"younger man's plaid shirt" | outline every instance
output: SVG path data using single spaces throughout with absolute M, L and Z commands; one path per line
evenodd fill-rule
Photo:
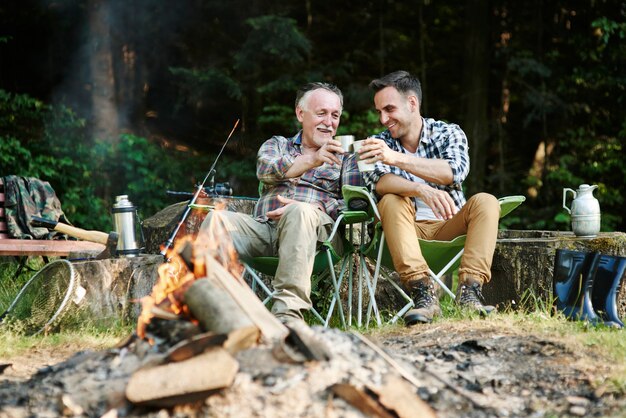
M 301 202 L 305 202 L 319 205 L 333 219 L 337 218 L 339 212 L 346 207 L 341 195 L 341 188 L 343 184 L 358 185 L 364 184 L 357 166 L 354 154 L 342 154 L 337 156 L 342 162 L 341 166 L 324 163 L 322 166 L 312 169 L 295 178 L 286 178 L 285 174 L 292 165 L 296 157 L 302 154 L 301 149 L 301 131 L 296 136 L 289 138 L 275 136 L 265 142 L 259 150 L 257 157 L 257 177 L 263 184 L 261 196 L 255 208 L 255 217 L 261 220 L 267 220 L 265 214 L 269 211 L 279 208 L 282 204 L 277 200 L 278 195 Z
M 416 155 L 425 158 L 436 158 L 446 160 L 452 169 L 453 177 L 453 184 L 445 186 L 427 182 L 431 186 L 438 189 L 447 191 L 450 195 L 459 209 L 465 204 L 466 200 L 462 190 L 462 183 L 468 175 L 470 169 L 467 136 L 457 124 L 450 124 L 432 119 L 422 118 L 423 122 L 422 132 Z M 391 173 L 409 180 L 414 181 L 414 176 L 396 167 L 377 162 L 374 171 L 364 173 L 364 179 L 368 186 L 374 186 L 383 175 Z M 384 140 L 390 149 L 406 154 L 407 152 L 402 146 L 399 140 L 393 138 L 387 129 L 376 137 Z M 414 202 L 418 198 L 413 198 Z

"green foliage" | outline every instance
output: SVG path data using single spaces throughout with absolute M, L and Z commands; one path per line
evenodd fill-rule
M 182 97 L 184 97 L 190 102 L 194 102 L 203 101 L 215 96 L 220 97 L 226 97 L 236 100 L 242 98 L 242 92 L 240 87 L 234 79 L 224 71 L 214 68 L 210 68 L 203 70 L 174 67 L 170 68 L 171 73 L 178 81 L 177 85 L 181 88 Z
M 294 19 L 270 15 L 248 18 L 246 22 L 252 29 L 240 50 L 235 53 L 235 68 L 248 77 L 261 71 L 269 66 L 272 66 L 303 62 L 311 48 L 309 40 L 300 32 Z
M 574 19 L 579 30 L 567 29 L 561 33 L 554 29 L 558 37 L 552 42 L 546 42 L 543 56 L 529 49 L 517 49 L 508 60 L 508 69 L 517 94 L 512 97 L 512 102 L 524 105 L 523 126 L 530 130 L 529 135 L 537 138 L 553 147 L 548 155 L 540 176 L 528 175 L 523 185 L 539 190 L 539 195 L 520 208 L 521 223 L 525 228 L 570 230 L 570 217 L 561 206 L 563 187 L 575 188 L 584 183 L 599 185 L 595 195 L 602 208 L 602 231 L 623 230 L 626 222 L 623 213 L 626 172 L 623 162 L 626 123 L 622 113 L 615 110 L 623 107 L 626 90 L 626 78 L 621 70 L 626 56 L 626 47 L 622 41 L 626 33 L 625 24 L 599 14 L 601 9 L 590 8 L 587 15 L 579 15 Z
M 348 2 L 340 3 L 288 1 L 278 2 L 212 1 L 186 3 L 176 10 L 144 1 L 114 6 L 110 33 L 116 33 L 112 48 L 125 48 L 124 63 L 113 68 L 120 108 L 130 104 L 131 127 L 191 143 L 216 149 L 221 141 L 206 139 L 220 136 L 237 117 L 242 120 L 237 151 L 244 159 L 234 158 L 233 170 L 225 157 L 220 164 L 230 180 L 245 190 L 247 179 L 254 183 L 254 156 L 259 145 L 272 134 L 292 135 L 299 128 L 292 113 L 295 88 L 307 81 L 328 81 L 337 84 L 346 94 L 345 110 L 339 133 L 365 136 L 380 131 L 367 84 L 373 78 L 401 68 L 420 76 L 424 90 L 424 116 L 452 121 L 464 127 L 468 93 L 466 79 L 479 76 L 463 60 L 465 49 L 474 50 L 467 29 L 476 27 L 466 3 L 432 2 Z M 582 183 L 598 184 L 604 231 L 626 229 L 623 211 L 624 170 L 621 165 L 626 128 L 622 110 L 626 100 L 626 26 L 623 7 L 607 1 L 541 2 L 530 8 L 522 2 L 490 2 L 483 34 L 490 67 L 487 103 L 491 136 L 484 167 L 471 166 L 486 173 L 485 189 L 499 196 L 533 191 L 515 216 L 502 220 L 505 227 L 569 229 L 569 218 L 560 205 L 562 187 L 576 187 Z M 131 198 L 147 212 L 156 208 L 161 194 L 153 186 L 190 189 L 190 184 L 199 181 L 213 158 L 184 167 L 175 177 L 169 171 L 180 170 L 177 158 L 196 158 L 181 152 L 164 172 L 136 155 L 142 149 L 151 156 L 176 153 L 157 144 L 110 145 L 85 138 L 80 118 L 58 106 L 52 107 L 37 99 L 0 90 L 0 163 L 4 173 L 47 177 L 61 196 L 70 220 L 82 226 L 107 225 L 111 199 L 120 190 L 139 194 Z M 82 86 L 93 86 L 88 74 L 68 66 L 79 43 L 70 33 L 85 17 L 84 3 L 64 1 L 62 10 L 29 3 L 14 13 L 0 13 L 0 21 L 21 30 L 0 35 L 0 45 L 8 59 L 0 78 L 1 86 L 43 97 L 69 94 L 52 90 L 70 81 L 88 103 L 92 93 Z M 21 35 L 36 28 L 42 31 L 37 49 Z M 541 143 L 549 150 L 543 162 L 532 160 Z M 143 84 L 145 89 L 128 90 L 131 83 Z M 153 117 L 145 119 L 147 109 Z
M 355 135 L 357 138 L 362 139 L 379 132 L 383 129 L 379 122 L 377 113 L 373 110 L 368 110 L 361 113 L 355 113 L 353 114 L 347 111 L 343 112 L 340 124 L 337 135 L 348 134 Z
M 60 200 L 65 214 L 72 223 L 87 229 L 110 230 L 112 226 L 110 212 L 115 195 L 127 194 L 133 203 L 138 206 L 142 217 L 149 217 L 173 202 L 166 194 L 167 189 L 193 192 L 204 177 L 215 157 L 163 147 L 145 138 L 123 133 L 117 142 L 98 140 L 94 143 L 85 137 L 84 124 L 71 110 L 61 106 L 50 106 L 24 95 L 13 95 L 0 90 L 0 166 L 4 169 L 2 175 L 12 174 L 39 178 L 50 182 Z M 225 181 L 237 178 L 243 182 L 255 183 L 254 156 L 247 158 L 235 158 L 223 156 L 217 171 L 216 181 Z

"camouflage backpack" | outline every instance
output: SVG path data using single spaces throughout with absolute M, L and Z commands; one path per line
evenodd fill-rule
M 9 234 L 12 238 L 21 239 L 52 239 L 58 232 L 50 231 L 46 228 L 30 226 L 31 216 L 38 216 L 46 219 L 68 223 L 61 208 L 61 204 L 52 187 L 48 182 L 36 178 L 11 175 L 4 177 L 5 197 L 5 214 Z

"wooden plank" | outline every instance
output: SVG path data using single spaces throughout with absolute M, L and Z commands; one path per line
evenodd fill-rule
M 261 333 L 267 340 L 272 341 L 284 338 L 288 334 L 289 330 L 273 315 L 269 312 L 265 306 L 249 287 L 249 286 L 236 278 L 211 256 L 206 255 L 206 268 L 207 274 L 211 277 L 215 277 L 241 308 L 261 331 Z
M 125 391 L 127 399 L 131 402 L 137 404 L 160 406 L 172 406 L 182 403 L 187 403 L 206 398 L 210 394 L 217 390 L 231 385 L 239 368 L 237 361 L 225 350 L 221 348 L 214 348 L 204 353 L 179 362 L 175 362 L 136 371 L 131 377 Z
M 96 243 L 84 241 L 58 240 L 32 240 L 10 239 L 0 239 L 0 256 L 68 256 L 74 253 L 84 253 L 96 255 L 100 253 L 105 249 L 104 245 Z
M 343 399 L 355 408 L 367 416 L 375 418 L 394 418 L 394 416 L 382 406 L 362 390 L 350 384 L 344 383 L 339 383 L 332 386 L 331 387 L 332 392 Z M 414 416 L 418 417 L 421 415 L 416 415 Z
M 430 418 L 436 418 L 436 413 L 427 403 L 417 396 L 413 388 L 401 378 L 393 376 L 387 379 L 386 385 L 379 388 L 373 387 L 368 387 L 370 391 L 378 395 L 378 402 L 384 406 L 388 410 L 394 411 L 399 418 L 409 418 L 413 417 Z

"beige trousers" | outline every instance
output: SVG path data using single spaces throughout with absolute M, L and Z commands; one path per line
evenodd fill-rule
M 492 259 L 496 244 L 500 207 L 496 197 L 486 193 L 480 193 L 471 197 L 458 213 L 451 220 L 441 221 L 437 220 L 415 221 L 415 206 L 410 198 L 391 194 L 384 195 L 378 205 L 386 241 L 395 267 L 404 286 L 407 282 L 428 276 L 428 266 L 421 253 L 417 238 L 447 241 L 467 233 L 466 243 L 459 270 L 459 280 L 463 283 L 470 276 L 484 283 L 490 281 Z
M 275 291 L 272 313 L 279 317 L 302 318 L 301 310 L 308 310 L 312 305 L 310 297 L 311 289 L 311 278 L 315 256 L 319 245 L 330 237 L 334 221 L 330 216 L 310 204 L 297 202 L 289 205 L 278 222 L 261 222 L 248 215 L 236 212 L 224 211 L 220 214 L 231 237 L 236 250 L 242 259 L 263 256 L 279 256 L 279 261 L 277 271 L 272 283 Z M 202 223 L 202 229 L 206 228 L 211 221 L 211 214 Z M 333 244 L 338 248 L 341 244 L 341 240 L 337 238 Z

